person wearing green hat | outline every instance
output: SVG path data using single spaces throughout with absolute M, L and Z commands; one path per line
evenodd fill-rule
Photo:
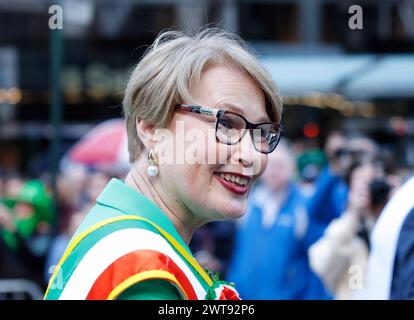
M 13 197 L 7 197 L 0 199 L 0 244 L 1 248 L 0 277 L 4 278 L 17 277 L 26 277 L 38 279 L 36 270 L 39 270 L 41 275 L 41 268 L 43 257 L 47 247 L 44 240 L 45 230 L 44 226 L 46 226 L 53 221 L 53 204 L 52 199 L 46 187 L 41 181 L 35 180 L 31 180 L 24 183 L 17 195 Z
M 326 165 L 327 164 L 327 160 L 322 150 L 318 149 L 312 149 L 304 152 L 299 155 L 297 159 L 297 168 L 300 175 L 302 179 L 306 182 L 313 183 L 317 178 L 319 174 Z

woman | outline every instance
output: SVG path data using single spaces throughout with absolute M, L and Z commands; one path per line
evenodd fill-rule
M 188 247 L 193 231 L 209 221 L 238 218 L 245 212 L 247 196 L 252 185 L 262 173 L 267 163 L 267 154 L 275 149 L 280 137 L 281 100 L 273 81 L 238 38 L 216 29 L 207 29 L 192 37 L 173 31 L 161 33 L 135 68 L 127 86 L 123 103 L 127 129 L 130 160 L 133 165 L 124 182 L 115 179 L 111 180 L 76 233 L 52 278 L 45 299 L 188 299 L 239 298 L 235 290 L 207 274 L 194 259 Z

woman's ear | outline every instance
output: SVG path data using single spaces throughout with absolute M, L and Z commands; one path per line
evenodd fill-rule
M 147 150 L 148 150 L 152 149 L 155 143 L 155 131 L 156 127 L 152 124 L 147 121 L 137 118 L 136 121 L 136 126 L 137 134 L 143 144 Z

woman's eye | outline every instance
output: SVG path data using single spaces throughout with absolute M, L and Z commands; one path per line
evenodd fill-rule
M 220 124 L 222 126 L 226 128 L 231 129 L 233 128 L 232 122 L 226 119 L 221 119 Z

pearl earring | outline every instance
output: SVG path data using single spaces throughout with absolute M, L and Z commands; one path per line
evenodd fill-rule
M 147 169 L 147 173 L 149 177 L 153 177 L 157 176 L 159 171 L 158 164 L 155 158 L 154 154 L 153 149 L 151 149 L 148 155 L 148 163 L 150 164 Z

